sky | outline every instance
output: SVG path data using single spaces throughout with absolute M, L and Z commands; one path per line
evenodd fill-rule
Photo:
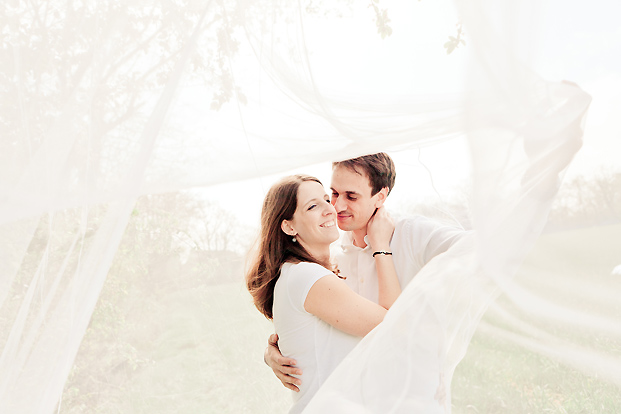
M 373 27 L 373 14 L 368 10 L 368 18 L 358 20 L 360 27 L 351 27 L 347 16 L 331 25 L 326 23 L 326 18 L 308 19 L 303 22 L 311 61 L 333 62 L 333 65 L 315 65 L 313 75 L 323 90 L 335 93 L 348 90 L 363 79 L 375 79 L 366 85 L 365 93 L 388 93 L 447 94 L 463 90 L 462 75 L 470 51 L 467 45 L 447 56 L 442 45 L 456 30 L 455 25 L 459 20 L 451 3 L 442 1 L 406 2 L 405 9 L 390 1 L 383 1 L 380 6 L 388 8 L 393 34 L 384 40 L 368 27 Z M 621 11 L 621 5 L 613 0 L 599 0 L 586 5 L 578 1 L 566 2 L 554 0 L 543 3 L 539 29 L 532 27 L 532 34 L 538 43 L 534 53 L 528 56 L 529 64 L 543 79 L 557 81 L 565 79 L 575 82 L 592 96 L 593 100 L 586 121 L 583 147 L 567 170 L 566 179 L 581 175 L 591 176 L 601 170 L 621 170 L 621 26 L 618 22 Z M 397 165 L 397 185 L 389 200 L 395 205 L 423 199 L 446 197 L 464 190 L 467 183 L 470 165 L 468 147 L 463 140 L 456 139 L 442 144 L 391 153 Z M 317 176 L 329 190 L 330 163 L 320 163 L 249 180 L 208 187 L 200 191 L 208 197 L 215 195 L 247 225 L 257 225 L 262 198 L 269 187 L 281 176 L 301 172 Z M 405 85 L 392 79 L 406 79 L 411 71 L 412 84 Z M 354 44 L 367 49 L 345 53 Z M 396 54 L 401 60 L 397 65 L 389 59 Z M 404 46 L 400 39 L 415 39 Z M 322 48 L 326 41 L 335 47 Z M 364 42 L 360 42 L 360 36 L 367 36 Z
M 586 122 L 583 147 L 568 170 L 568 175 L 588 174 L 601 168 L 621 169 L 621 123 L 619 119 L 621 112 L 621 26 L 617 17 L 621 15 L 621 3 L 611 0 L 598 0 L 590 3 L 551 1 L 546 2 L 542 39 L 543 43 L 539 49 L 539 53 L 534 60 L 533 68 L 545 78 L 550 80 L 561 79 L 573 80 L 593 97 Z M 572 27 L 571 33 L 559 27 Z

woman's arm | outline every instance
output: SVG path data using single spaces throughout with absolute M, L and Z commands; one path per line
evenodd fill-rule
M 307 294 L 304 305 L 306 311 L 316 316 L 338 329 L 352 335 L 363 337 L 382 321 L 386 312 L 385 308 L 359 295 L 350 289 L 343 281 L 333 274 L 328 274 L 315 282 Z
M 374 257 L 378 275 L 379 305 L 355 293 L 340 279 L 334 275 L 328 275 L 318 280 L 310 289 L 304 303 L 305 310 L 315 315 L 340 330 L 356 336 L 364 336 L 382 321 L 386 312 L 396 300 L 401 292 L 400 285 L 391 255 L 377 253 Z M 390 253 L 390 242 L 394 229 L 394 223 L 383 207 L 380 207 L 369 222 L 368 227 L 368 239 L 373 251 L 381 251 Z

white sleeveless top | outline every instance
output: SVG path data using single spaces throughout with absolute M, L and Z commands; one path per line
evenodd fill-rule
M 279 337 L 279 347 L 283 356 L 296 359 L 297 367 L 303 371 L 299 393 L 292 391 L 294 404 L 289 413 L 298 413 L 302 411 L 319 388 L 336 367 L 361 339 L 338 330 L 304 309 L 304 302 L 310 289 L 316 281 L 328 275 L 332 275 L 331 271 L 316 263 L 302 262 L 297 264 L 285 263 L 281 269 L 281 274 L 274 288 L 273 319 L 275 330 Z

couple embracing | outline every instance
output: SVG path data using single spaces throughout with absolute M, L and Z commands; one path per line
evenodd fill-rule
M 462 229 L 440 225 L 421 216 L 393 221 L 383 206 L 395 183 L 395 165 L 386 153 L 377 153 L 334 163 L 329 195 L 317 178 L 301 175 L 286 177 L 271 187 L 264 200 L 261 217 L 261 231 L 257 253 L 246 276 L 247 286 L 259 311 L 273 321 L 276 334 L 271 336 L 265 354 L 265 361 L 286 387 L 293 390 L 294 405 L 289 413 L 301 412 L 331 373 L 360 340 L 378 325 L 404 288 L 427 262 L 444 252 L 465 234 Z M 428 384 L 434 389 L 439 406 L 443 405 L 441 371 L 436 384 Z M 338 246 L 330 246 L 340 238 L 337 226 L 345 232 Z

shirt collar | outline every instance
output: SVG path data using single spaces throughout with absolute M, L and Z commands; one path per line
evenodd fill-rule
M 364 240 L 366 244 L 366 248 L 361 248 L 353 244 L 354 239 L 353 238 L 353 232 L 348 231 L 343 234 L 341 238 L 341 247 L 344 252 L 359 250 L 363 251 L 368 250 L 370 249 L 368 238 L 365 234 Z

